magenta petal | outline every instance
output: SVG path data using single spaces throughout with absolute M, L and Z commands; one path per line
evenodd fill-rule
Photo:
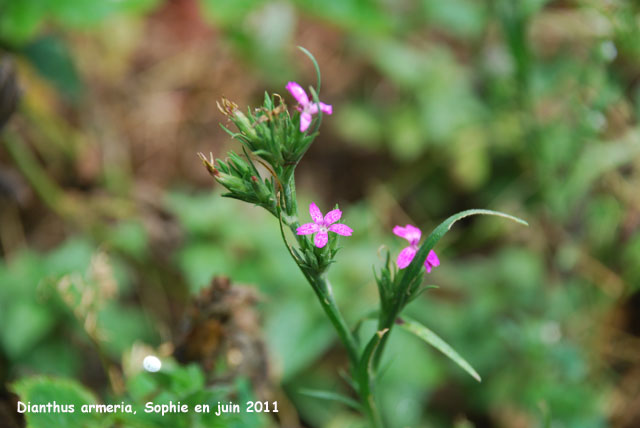
M 317 103 L 313 102 L 308 107 L 307 111 L 312 114 L 317 114 L 318 112 L 318 103 L 320 107 L 321 111 L 326 114 L 331 115 L 332 113 L 332 106 L 321 102 Z
M 326 231 L 319 231 L 315 236 L 314 241 L 314 245 L 319 248 L 322 248 L 327 244 L 328 240 L 328 235 Z
M 413 244 L 417 244 L 420 240 L 421 236 L 421 230 L 409 224 L 408 223 L 405 227 L 405 231 L 406 233 L 405 238 L 410 241 L 409 242 Z
M 406 237 L 406 233 L 407 233 L 404 227 L 403 227 L 396 225 L 393 229 L 393 233 L 396 235 L 405 239 L 407 239 Z
M 323 217 L 322 213 L 316 204 L 312 202 L 309 207 L 309 209 L 310 215 L 313 221 L 317 224 L 321 224 L 323 221 Z
M 407 224 L 406 227 L 396 226 L 394 227 L 393 232 L 394 234 L 405 239 L 409 241 L 411 245 L 415 245 L 419 242 L 421 235 L 421 230 L 409 224 Z
M 332 224 L 328 229 L 328 230 L 336 233 L 343 236 L 351 236 L 353 232 L 353 230 L 349 227 L 343 224 Z
M 319 230 L 319 226 L 317 224 L 313 223 L 306 223 L 297 228 L 296 231 L 297 235 L 306 235 L 314 233 L 318 231 Z
M 308 97 L 305 91 L 300 85 L 295 82 L 288 82 L 286 88 L 291 94 L 303 107 L 310 103 Z
M 340 220 L 342 212 L 338 209 L 335 209 L 326 214 L 325 218 L 324 216 L 324 221 L 325 225 L 329 225 L 334 223 L 339 220 Z
M 321 102 L 320 103 L 320 108 L 323 113 L 330 115 L 332 114 L 332 106 L 330 105 L 325 104 Z
M 427 272 L 430 273 L 432 268 L 440 265 L 440 262 L 438 258 L 436 253 L 432 250 L 431 250 L 428 255 L 424 265 L 425 265 Z
M 307 112 L 303 112 L 300 116 L 300 131 L 303 132 L 307 130 L 311 123 L 312 119 L 312 118 L 311 114 Z
M 415 256 L 417 250 L 414 246 L 410 246 L 403 249 L 400 253 L 397 258 L 397 265 L 399 269 L 403 269 L 407 267 L 411 262 Z

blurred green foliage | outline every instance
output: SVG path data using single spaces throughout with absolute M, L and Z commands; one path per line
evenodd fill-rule
M 27 1 L 1 0 L 0 5 L 0 40 L 11 45 L 20 45 L 30 41 L 47 25 L 52 24 L 61 28 L 78 29 L 88 29 L 116 14 L 125 13 L 143 13 L 149 11 L 158 4 L 158 0 L 122 0 L 118 1 L 82 0 L 31 0 Z
M 514 213 L 531 223 L 525 232 L 491 219 L 475 219 L 452 231 L 436 249 L 443 264 L 427 279 L 441 288 L 429 291 L 409 307 L 409 313 L 451 344 L 484 378 L 480 385 L 444 357 L 400 329 L 392 335 L 387 368 L 379 387 L 383 409 L 390 427 L 421 426 L 546 426 L 570 428 L 634 426 L 632 405 L 623 406 L 629 425 L 615 423 L 622 415 L 611 404 L 611 397 L 632 396 L 621 385 L 636 347 L 613 346 L 612 329 L 636 339 L 636 333 L 611 324 L 640 283 L 639 171 L 640 59 L 637 2 L 469 1 L 382 1 L 338 0 L 282 2 L 201 0 L 197 10 L 215 34 L 206 43 L 223 45 L 246 64 L 240 73 L 284 91 L 285 79 L 311 75 L 291 46 L 302 44 L 315 52 L 324 73 L 323 88 L 336 112 L 323 120 L 322 136 L 300 167 L 304 185 L 298 192 L 327 206 L 338 201 L 355 233 L 345 244 L 332 278 L 339 304 L 352 323 L 365 315 L 377 296 L 370 272 L 381 244 L 397 253 L 403 244 L 389 234 L 393 225 L 411 222 L 427 229 L 453 212 L 468 208 L 491 208 Z M 299 394 L 305 387 L 346 392 L 344 382 L 333 374 L 343 361 L 334 348 L 334 334 L 280 241 L 277 222 L 258 211 L 206 191 L 190 177 L 157 179 L 164 190 L 156 203 L 181 233 L 169 245 L 157 239 L 143 211 L 119 207 L 119 198 L 134 198 L 133 182 L 152 179 L 125 162 L 112 162 L 85 193 L 112 196 L 108 220 L 53 204 L 31 205 L 32 213 L 55 213 L 65 224 L 62 238 L 44 251 L 2 249 L 6 259 L 0 263 L 0 356 L 8 361 L 5 377 L 19 394 L 71 394 L 79 400 L 120 401 L 107 390 L 105 379 L 87 376 L 86 355 L 93 346 L 80 323 L 54 290 L 63 275 L 88 273 L 93 254 L 106 247 L 120 293 L 102 309 L 101 325 L 111 339 L 103 344 L 108 357 L 117 361 L 137 340 L 156 346 L 167 339 L 164 332 L 174 319 L 139 297 L 156 293 L 175 300 L 181 291 L 194 296 L 215 275 L 228 275 L 236 282 L 254 284 L 264 297 L 260 307 L 274 374 L 306 425 L 340 427 L 362 424 L 347 407 Z M 103 140 L 110 160 L 128 149 L 125 141 L 65 113 L 100 95 L 83 62 L 82 41 L 94 28 L 105 45 L 104 25 L 138 26 L 140 22 L 153 21 L 168 3 L 157 1 L 0 1 L 0 46 L 24 62 L 22 70 L 36 71 L 63 100 L 45 113 L 55 130 L 75 138 L 61 147 L 45 122 L 27 118 L 9 131 L 21 136 L 41 168 L 67 192 L 83 188 L 65 173 L 72 161 L 67 149 Z M 164 379 L 146 373 L 127 380 L 126 399 L 141 402 L 147 391 L 157 389 L 167 399 L 219 399 L 229 391 L 201 389 L 203 374 L 194 366 L 174 366 Z M 1 157 L 37 189 L 37 183 L 7 147 Z M 202 426 L 177 417 L 169 423 L 150 419 L 143 426 Z M 38 88 L 42 83 L 24 73 L 22 78 L 34 85 L 32 97 L 48 99 Z M 155 41 L 142 30 L 135 42 L 142 47 Z M 105 206 L 93 201 L 79 203 L 95 213 Z M 227 75 L 215 95 L 230 95 Z M 183 140 L 172 142 L 195 154 L 196 148 Z M 122 186 L 108 186 L 113 174 L 124 178 Z M 236 426 L 256 426 L 267 421 L 239 421 Z M 58 375 L 59 381 L 31 377 L 36 374 Z M 40 141 L 24 129 L 44 130 Z M 364 321 L 362 329 L 371 332 L 376 326 Z M 193 119 L 190 128 L 209 127 Z M 125 116 L 138 110 L 134 99 Z M 20 215 L 33 224 L 25 208 Z
M 140 373 L 131 378 L 127 384 L 128 396 L 114 397 L 105 404 L 122 405 L 117 411 L 108 413 L 96 411 L 82 411 L 82 405 L 102 404 L 82 385 L 72 380 L 41 377 L 34 377 L 21 380 L 13 386 L 25 403 L 55 403 L 66 406 L 74 405 L 74 412 L 29 412 L 27 418 L 28 426 L 35 428 L 64 428 L 72 426 L 94 428 L 120 425 L 135 428 L 146 428 L 172 426 L 178 428 L 187 427 L 238 428 L 267 426 L 261 414 L 244 412 L 215 414 L 219 402 L 227 403 L 225 390 L 206 388 L 204 384 L 204 375 L 198 366 L 172 366 L 164 369 L 161 376 L 153 376 L 148 373 Z M 148 402 L 152 406 L 172 403 L 176 406 L 187 405 L 187 412 L 168 411 L 164 414 L 146 411 Z M 247 383 L 238 382 L 236 387 L 238 404 L 254 400 Z M 211 412 L 195 411 L 198 406 L 208 405 Z M 123 407 L 131 404 L 131 412 L 127 412 Z

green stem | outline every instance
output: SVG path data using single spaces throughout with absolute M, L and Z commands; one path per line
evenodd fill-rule
M 371 423 L 372 428 L 384 428 L 384 424 L 375 402 L 373 394 L 370 388 L 370 382 L 367 382 L 367 389 L 364 391 L 360 391 L 361 401 L 367 415 Z
M 389 337 L 394 324 L 394 320 L 390 322 L 380 322 L 378 328 L 379 330 L 388 329 L 387 334 L 381 339 L 380 343 L 375 352 L 373 359 L 373 367 L 377 370 L 381 361 L 382 356 L 387 342 L 387 338 Z
M 352 366 L 356 367 L 358 362 L 358 347 L 355 338 L 346 323 L 339 310 L 333 294 L 331 285 L 325 275 L 321 274 L 313 277 L 306 277 L 311 283 L 321 305 L 334 327 L 346 349 Z
M 347 350 L 350 362 L 353 367 L 357 367 L 358 359 L 358 346 L 356 340 L 343 317 L 338 307 L 334 297 L 331 285 L 326 277 L 325 273 L 312 273 L 305 271 L 299 263 L 288 243 L 283 228 L 282 214 L 279 213 L 280 227 L 282 238 L 290 254 L 315 292 L 321 305 L 334 327 L 340 339 Z M 297 219 L 297 205 L 294 182 L 293 178 L 283 187 L 284 211 L 288 216 Z M 288 220 L 284 222 L 295 233 L 297 222 L 292 223 Z
M 358 366 L 355 372 L 359 388 L 358 392 L 360 396 L 363 407 L 370 421 L 373 428 L 383 428 L 384 424 L 376 405 L 373 393 L 372 384 L 375 377 L 375 369 L 373 363 L 373 359 L 375 352 L 378 348 L 382 340 L 387 336 L 388 330 L 379 330 L 373 336 L 365 348 Z
M 55 212 L 61 213 L 60 206 L 60 201 L 62 198 L 62 192 L 59 188 L 46 174 L 43 169 L 31 153 L 26 147 L 25 141 L 21 139 L 19 135 L 7 129 L 4 133 L 1 139 L 4 141 L 4 145 L 15 163 L 27 179 L 40 198 Z
M 284 225 L 288 226 L 294 235 L 298 224 L 298 211 L 294 179 L 292 175 L 283 186 L 278 209 L 278 217 L 281 235 L 288 251 L 313 289 L 323 309 L 337 333 L 339 338 L 346 350 L 353 373 L 358 379 L 358 386 L 357 391 L 362 403 L 365 414 L 369 418 L 372 428 L 385 428 L 376 405 L 371 386 L 372 377 L 371 366 L 368 362 L 364 374 L 358 374 L 361 362 L 359 355 L 359 347 L 355 337 L 342 315 L 335 300 L 331 284 L 326 276 L 326 272 L 311 272 L 300 265 L 300 261 L 288 243 L 284 229 Z M 297 235 L 298 245 L 304 246 L 304 241 Z M 366 361 L 370 361 L 374 347 Z M 287 214 L 284 219 L 282 213 Z
M 378 326 L 378 330 L 381 331 L 386 330 L 387 332 L 381 339 L 380 343 L 375 350 L 375 354 L 373 358 L 373 367 L 377 370 L 381 361 L 382 356 L 389 337 L 397 319 L 399 316 L 406 303 L 405 293 L 401 293 L 400 295 L 395 297 L 385 313 L 380 315 Z
M 358 347 L 355 338 L 346 323 L 339 310 L 333 294 L 331 285 L 324 274 L 313 275 L 306 272 L 298 263 L 299 263 L 287 241 L 283 226 L 281 215 L 280 216 L 279 223 L 282 238 L 288 251 L 292 258 L 296 263 L 307 280 L 311 284 L 313 289 L 316 294 L 321 305 L 334 327 L 340 339 L 347 350 L 350 362 L 356 368 L 358 361 Z

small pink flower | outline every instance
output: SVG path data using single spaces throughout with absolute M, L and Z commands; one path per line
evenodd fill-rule
M 303 132 L 310 126 L 312 119 L 312 115 L 317 114 L 318 112 L 318 106 L 323 113 L 330 115 L 332 114 L 332 106 L 320 102 L 316 103 L 310 100 L 305 91 L 300 85 L 295 82 L 288 82 L 286 88 L 297 101 L 300 105 L 296 108 L 301 112 L 300 121 L 300 131 Z
M 315 203 L 311 203 L 309 209 L 310 215 L 314 222 L 301 225 L 296 231 L 298 235 L 306 235 L 316 233 L 314 240 L 314 245 L 319 248 L 324 247 L 328 241 L 328 230 L 343 236 L 351 236 L 353 230 L 344 224 L 333 224 L 340 219 L 342 214 L 339 209 L 335 209 L 329 212 L 324 217 Z
M 409 265 L 415 256 L 418 250 L 418 246 L 421 236 L 421 230 L 409 224 L 408 223 L 405 227 L 395 226 L 392 233 L 409 241 L 409 246 L 403 249 L 398 256 L 397 261 L 397 265 L 399 269 L 404 269 Z M 440 262 L 435 252 L 431 249 L 424 263 L 427 272 L 430 273 L 433 267 L 439 266 Z

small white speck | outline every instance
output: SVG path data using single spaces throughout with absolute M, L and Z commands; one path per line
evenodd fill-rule
M 540 329 L 540 338 L 542 342 L 549 344 L 557 343 L 561 339 L 562 335 L 560 328 L 557 322 L 552 321 L 548 321 L 543 324 Z
M 605 60 L 610 62 L 614 60 L 617 56 L 618 52 L 616 47 L 613 41 L 608 40 L 601 43 L 600 47 L 600 51 L 602 55 Z
M 151 355 L 149 355 L 144 358 L 143 363 L 143 368 L 149 372 L 158 372 L 161 368 L 162 364 L 160 359 L 155 356 Z
M 230 349 L 227 355 L 227 358 L 230 364 L 234 366 L 238 366 L 242 363 L 243 359 L 243 355 L 241 351 L 237 349 L 233 348 L 231 349 Z
M 607 120 L 604 114 L 598 111 L 592 111 L 587 114 L 587 119 L 595 130 L 600 131 L 604 129 L 607 124 Z

